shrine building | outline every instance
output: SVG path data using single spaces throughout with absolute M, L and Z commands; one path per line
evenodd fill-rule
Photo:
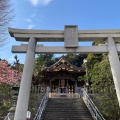
M 52 65 L 52 66 L 44 68 L 42 71 L 43 78 L 42 79 L 42 84 L 46 86 L 47 86 L 47 87 L 50 91 L 52 93 L 76 93 L 80 91 L 81 87 L 84 87 L 85 85 L 85 84 L 84 80 L 82 80 L 78 81 L 78 77 L 80 76 L 84 76 L 86 73 L 85 68 L 81 67 L 77 67 L 71 64 L 65 57 L 66 56 L 62 56 L 59 60 L 59 61 Z

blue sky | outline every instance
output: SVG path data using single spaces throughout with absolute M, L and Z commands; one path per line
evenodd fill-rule
M 10 27 L 14 28 L 31 29 L 54 30 L 62 30 L 64 29 L 64 25 L 78 25 L 78 29 L 80 30 L 105 29 L 120 29 L 120 0 L 10 0 L 12 1 L 15 15 L 15 17 L 10 26 Z M 9 43 L 0 50 L 0 55 L 2 59 L 5 59 L 9 61 L 9 63 L 13 63 L 13 59 L 15 55 L 18 55 L 18 59 L 20 59 L 20 62 L 24 63 L 25 59 L 25 54 L 15 54 L 11 53 L 12 44 L 13 45 L 18 45 L 22 43 L 20 42 L 16 42 L 14 38 L 11 38 L 9 35 L 8 41 L 9 39 Z M 85 44 L 85 43 L 82 45 L 91 45 L 89 44 Z

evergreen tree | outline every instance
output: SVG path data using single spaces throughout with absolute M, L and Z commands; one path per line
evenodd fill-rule
M 89 73 L 89 79 L 92 84 L 91 85 L 91 89 L 96 93 L 95 96 L 97 103 L 97 105 L 100 110 L 104 116 L 107 120 L 119 120 L 120 118 L 120 110 L 118 102 L 114 85 L 113 80 L 113 79 L 109 62 L 108 58 L 106 54 L 98 55 L 89 54 L 87 58 L 88 59 L 89 67 L 88 65 Z

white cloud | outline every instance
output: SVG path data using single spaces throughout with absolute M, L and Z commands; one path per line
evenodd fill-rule
M 35 21 L 36 20 L 43 19 L 45 17 L 42 15 L 40 15 L 38 10 L 36 9 L 34 9 L 30 17 L 31 17 L 31 20 Z
M 36 25 L 33 24 L 29 24 L 31 25 L 28 25 L 27 29 L 31 29 Z
M 26 21 L 30 23 L 33 21 L 30 19 L 26 19 L 28 18 L 24 19 Z
M 33 3 L 31 4 L 35 6 L 39 4 L 42 5 L 47 5 L 53 0 L 30 0 L 31 3 Z
M 39 21 L 39 23 L 43 21 L 44 17 L 43 15 L 39 15 L 39 13 L 37 9 L 33 9 L 33 11 L 31 15 L 27 18 L 22 19 L 27 22 L 27 26 L 26 29 L 31 29 L 35 27 L 36 26 L 36 22 L 37 24 Z
M 9 63 L 13 63 L 15 60 L 14 56 L 12 55 L 11 54 L 10 58 L 7 59 Z

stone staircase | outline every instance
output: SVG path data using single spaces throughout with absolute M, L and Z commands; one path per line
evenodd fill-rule
M 93 120 L 93 119 L 88 109 L 85 104 L 81 98 L 49 98 L 47 105 L 42 117 L 42 120 Z

